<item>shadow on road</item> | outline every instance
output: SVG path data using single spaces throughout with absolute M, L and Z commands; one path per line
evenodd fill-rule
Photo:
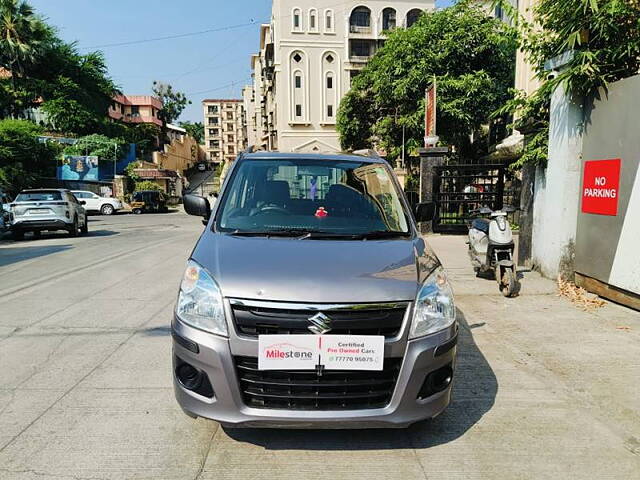
M 459 438 L 481 419 L 493 407 L 498 389 L 497 379 L 490 365 L 474 341 L 472 329 L 481 328 L 483 324 L 469 326 L 463 313 L 458 309 L 457 313 L 460 327 L 457 362 L 452 398 L 452 402 L 446 411 L 437 418 L 415 424 L 406 430 L 385 429 L 365 430 L 289 430 L 267 429 L 225 429 L 226 434 L 237 441 L 259 445 L 269 450 L 363 450 L 425 448 L 447 443 Z
M 74 247 L 71 245 L 53 245 L 55 246 L 13 247 L 2 248 L 0 255 L 0 267 L 5 266 L 24 261 L 68 250 Z

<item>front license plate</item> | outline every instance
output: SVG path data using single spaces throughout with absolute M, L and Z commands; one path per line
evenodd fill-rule
M 264 370 L 382 370 L 384 362 L 384 336 L 330 335 L 259 335 L 258 369 Z

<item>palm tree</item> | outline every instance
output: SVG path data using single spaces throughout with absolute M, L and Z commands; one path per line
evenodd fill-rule
M 45 42 L 52 37 L 52 31 L 40 17 L 36 15 L 33 8 L 25 0 L 0 0 L 0 66 L 9 72 L 11 76 L 12 94 L 14 99 L 12 106 L 12 116 L 16 116 L 18 95 L 16 83 L 25 73 L 25 69 L 37 59 Z

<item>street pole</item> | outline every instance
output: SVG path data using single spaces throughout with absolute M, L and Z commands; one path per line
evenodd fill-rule
M 402 130 L 402 168 L 405 168 L 405 125 L 403 125 Z

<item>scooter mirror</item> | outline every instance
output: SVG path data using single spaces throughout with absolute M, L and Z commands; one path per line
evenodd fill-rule
M 425 222 L 432 221 L 435 216 L 435 203 L 431 202 L 426 203 L 421 203 L 416 205 L 415 210 L 415 214 L 417 222 Z

